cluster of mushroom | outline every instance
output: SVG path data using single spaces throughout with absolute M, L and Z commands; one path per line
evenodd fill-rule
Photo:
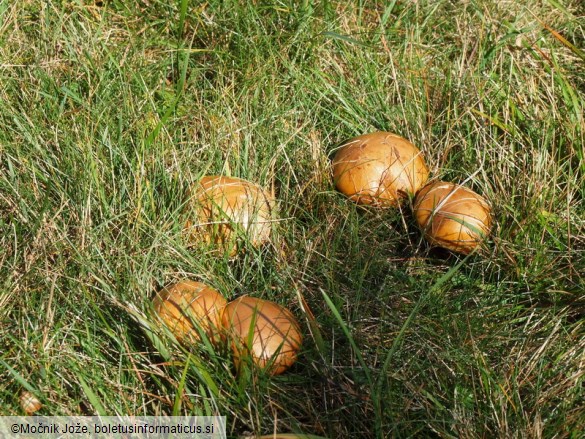
M 480 247 L 489 234 L 492 223 L 490 207 L 484 198 L 470 189 L 460 185 L 442 181 L 433 181 L 427 184 L 429 177 L 429 171 L 420 150 L 410 142 L 402 137 L 388 132 L 376 132 L 351 139 L 340 147 L 333 160 L 333 171 L 335 184 L 338 190 L 357 203 L 379 207 L 397 206 L 408 197 L 414 197 L 413 209 L 416 222 L 426 238 L 431 244 L 464 254 L 468 254 Z
M 179 341 L 189 344 L 198 343 L 205 337 L 216 346 L 226 343 L 230 346 L 236 367 L 248 361 L 271 375 L 281 374 L 295 362 L 302 343 L 302 334 L 298 322 L 289 310 L 271 301 L 246 296 L 242 296 L 229 303 L 218 291 L 203 283 L 189 280 L 185 280 L 166 287 L 158 292 L 154 300 L 154 310 L 160 319 Z M 205 176 L 194 187 L 190 195 L 192 220 L 187 221 L 185 229 L 189 239 L 211 245 L 231 256 L 235 256 L 241 244 L 248 243 L 255 247 L 267 242 L 270 238 L 276 204 L 273 196 L 256 184 L 245 180 L 223 176 Z
M 468 254 L 480 247 L 490 232 L 492 220 L 489 205 L 480 195 L 463 186 L 441 181 L 429 182 L 429 171 L 420 150 L 406 139 L 388 132 L 376 132 L 351 139 L 339 148 L 333 160 L 333 176 L 337 189 L 358 204 L 380 207 L 397 206 L 408 197 L 414 197 L 413 209 L 416 222 L 429 242 L 456 252 Z M 229 343 L 237 368 L 245 358 L 272 374 L 281 374 L 294 363 L 302 343 L 302 336 L 299 324 L 291 312 L 276 303 L 247 296 L 240 297 L 229 303 L 218 291 L 203 283 L 186 280 L 163 288 L 154 299 L 154 308 L 159 317 L 181 342 L 199 342 L 204 335 L 214 344 Z M 212 246 L 230 256 L 236 255 L 241 245 L 248 244 L 256 247 L 269 241 L 275 216 L 276 204 L 273 194 L 254 183 L 241 179 L 223 176 L 205 176 L 195 185 L 189 198 L 193 209 L 185 227 L 189 238 Z
M 260 368 L 273 375 L 280 374 L 290 367 L 295 361 L 302 342 L 302 336 L 299 324 L 289 310 L 273 302 L 247 296 L 242 296 L 228 303 L 226 299 L 215 289 L 201 282 L 185 280 L 163 288 L 154 299 L 154 310 L 179 341 L 188 344 L 200 342 L 206 336 L 216 347 L 222 343 L 228 343 L 233 353 L 236 369 L 243 362 L 250 361 Z

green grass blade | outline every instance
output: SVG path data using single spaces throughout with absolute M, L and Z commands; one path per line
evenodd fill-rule
M 33 393 L 37 393 L 38 391 L 20 374 L 14 369 L 5 362 L 4 360 L 0 359 L 0 364 L 14 377 L 16 381 L 22 385 L 25 389 Z
M 189 0 L 180 0 L 180 9 L 178 25 L 178 38 L 182 38 L 183 34 L 185 21 L 187 13 L 188 8 Z
M 361 351 L 358 346 L 354 339 L 350 329 L 339 312 L 337 308 L 330 298 L 324 290 L 320 289 L 322 295 L 327 305 L 333 314 L 344 334 L 350 344 L 363 371 L 369 384 L 373 383 L 371 376 L 370 370 L 363 358 Z
M 76 371 L 77 378 L 79 383 L 90 403 L 95 409 L 97 414 L 101 416 L 105 416 L 112 415 L 112 413 L 107 412 L 102 403 L 100 399 L 90 386 L 87 383 L 79 371 Z

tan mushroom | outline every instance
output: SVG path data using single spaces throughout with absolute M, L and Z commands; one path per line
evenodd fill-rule
M 186 221 L 186 228 L 190 237 L 214 245 L 233 256 L 237 253 L 238 244 L 246 241 L 257 247 L 269 241 L 274 220 L 276 203 L 271 194 L 257 184 L 241 179 L 223 176 L 204 176 L 192 189 L 190 195 L 190 204 L 193 208 L 194 216 Z
M 492 224 L 491 210 L 485 199 L 470 189 L 459 185 L 441 181 L 436 181 L 424 187 L 415 198 L 414 213 L 417 223 L 430 243 L 460 253 L 467 254 L 479 247 L 489 234 Z
M 243 296 L 227 304 L 223 314 L 222 321 L 234 354 L 234 362 L 238 368 L 244 358 L 249 357 L 259 368 L 264 369 L 273 375 L 281 374 L 295 362 L 302 343 L 302 336 L 299 325 L 292 313 L 285 308 L 273 302 L 247 296 Z
M 335 184 L 338 190 L 357 203 L 382 207 L 397 206 L 406 196 L 413 196 L 428 180 L 429 172 L 420 150 L 410 142 L 402 137 L 388 132 L 377 132 L 357 137 L 346 142 L 337 152 L 333 160 L 333 174 Z
M 28 391 L 22 391 L 19 399 L 21 407 L 27 415 L 31 415 L 36 412 L 42 408 L 42 404 L 38 398 L 32 393 Z
M 188 280 L 184 280 L 168 286 L 159 291 L 154 299 L 153 306 L 157 315 L 179 341 L 196 342 L 201 339 L 197 326 L 204 332 L 211 341 L 218 342 L 221 338 L 219 332 L 221 328 L 221 314 L 227 303 L 226 299 L 217 291 L 204 283 Z

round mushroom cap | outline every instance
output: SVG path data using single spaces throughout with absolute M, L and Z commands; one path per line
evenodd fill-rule
M 267 371 L 273 375 L 281 374 L 295 362 L 302 343 L 302 336 L 299 324 L 291 312 L 285 308 L 273 302 L 246 296 L 242 296 L 227 305 L 223 314 L 222 321 L 231 344 L 235 363 L 237 368 L 245 357 L 249 357 L 258 367 Z
M 22 391 L 22 392 L 19 398 L 21 408 L 22 408 L 27 415 L 31 415 L 36 412 L 42 408 L 42 404 L 38 398 L 35 395 L 28 391 Z
M 428 180 L 429 172 L 420 150 L 405 138 L 389 132 L 376 132 L 357 137 L 346 142 L 336 153 L 333 160 L 333 171 L 334 181 L 337 189 L 356 203 L 381 207 L 397 206 L 406 196 L 413 196 Z
M 208 338 L 216 343 L 220 340 L 221 320 L 221 314 L 227 303 L 226 299 L 216 290 L 203 283 L 189 280 L 184 280 L 168 286 L 159 291 L 153 301 L 154 311 L 179 341 L 198 342 L 201 338 L 197 327 L 204 331 Z
M 190 200 L 195 212 L 195 218 L 187 221 L 186 228 L 193 239 L 214 245 L 234 256 L 237 252 L 239 242 L 250 242 L 255 248 L 269 241 L 276 207 L 275 199 L 265 189 L 254 183 L 242 179 L 223 176 L 205 176 L 191 189 Z
M 420 228 L 429 242 L 435 245 L 464 254 L 468 254 L 480 246 L 490 233 L 492 222 L 491 210 L 485 199 L 470 189 L 456 184 L 440 181 L 436 181 L 424 187 L 416 196 L 414 206 L 414 212 L 415 218 Z

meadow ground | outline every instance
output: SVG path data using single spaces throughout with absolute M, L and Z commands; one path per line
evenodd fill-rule
M 44 415 L 97 414 L 220 414 L 228 417 L 228 437 L 271 432 L 303 432 L 331 438 L 361 437 L 578 438 L 585 423 L 585 168 L 583 107 L 585 103 L 585 6 L 579 0 L 463 1 L 218 1 L 0 1 L 0 414 L 22 414 L 18 396 L 26 389 L 39 397 Z M 496 224 L 486 252 L 465 258 L 428 246 L 415 226 L 408 202 L 400 209 L 359 209 L 333 189 L 329 157 L 344 139 L 375 130 L 392 131 L 410 139 L 423 150 L 434 177 L 465 184 L 491 200 Z M 235 376 L 229 354 L 205 345 L 187 351 L 154 324 L 149 303 L 159 287 L 186 276 L 210 283 L 230 299 L 246 293 L 288 306 L 300 320 L 306 338 L 299 360 L 286 374 L 272 378 L 252 371 Z M 221 173 L 253 180 L 276 191 L 281 217 L 271 245 L 246 251 L 233 260 L 189 244 L 182 233 L 188 186 L 202 175 Z

